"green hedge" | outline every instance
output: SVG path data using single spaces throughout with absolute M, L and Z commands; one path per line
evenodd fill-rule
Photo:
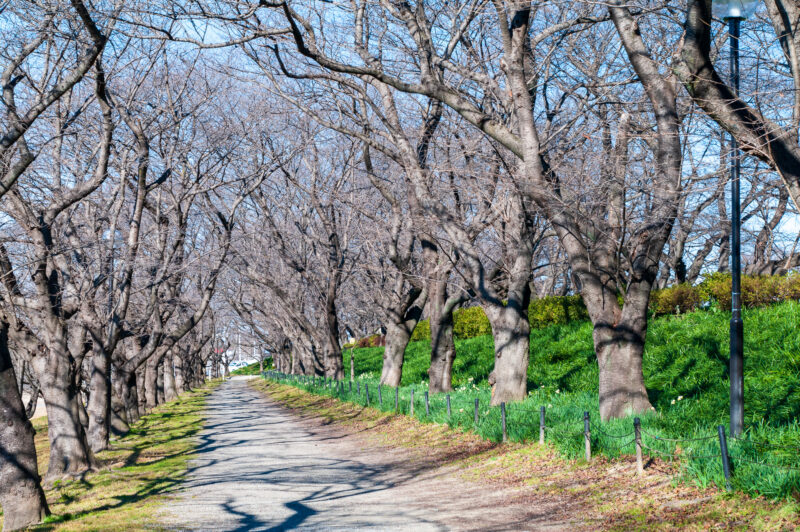
M 538 329 L 552 325 L 565 324 L 574 321 L 583 321 L 588 319 L 587 311 L 580 296 L 553 296 L 532 300 L 529 306 L 529 321 L 532 329 Z M 489 321 L 482 308 L 478 306 L 459 309 L 454 312 L 454 338 L 459 339 L 467 339 L 491 334 L 491 327 Z M 430 340 L 430 325 L 428 320 L 423 320 L 418 323 L 411 337 L 411 341 Z
M 687 313 L 714 302 L 724 310 L 731 310 L 731 274 L 714 273 L 705 277 L 701 283 L 695 286 L 685 283 L 652 292 L 649 305 L 651 313 L 655 316 Z M 800 273 L 794 272 L 784 276 L 742 276 L 742 303 L 747 308 L 757 308 L 779 302 L 800 300 Z M 589 320 L 587 310 L 580 295 L 552 296 L 531 300 L 529 307 L 529 321 L 532 329 L 540 329 L 553 325 L 561 325 L 576 321 Z M 490 324 L 482 308 L 475 306 L 454 311 L 454 335 L 456 339 L 466 339 L 491 334 Z M 427 319 L 419 322 L 412 335 L 411 341 L 430 340 L 430 326 Z
M 684 283 L 651 292 L 649 307 L 653 316 L 688 313 L 715 302 L 722 310 L 731 310 L 731 275 L 722 273 L 713 273 L 706 276 L 702 282 L 695 286 Z M 800 301 L 800 272 L 793 272 L 784 276 L 742 276 L 742 303 L 745 308 L 757 308 L 784 301 Z M 529 320 L 531 329 L 540 329 L 554 325 L 560 325 L 588 320 L 589 316 L 580 295 L 552 296 L 531 300 L 529 307 Z M 491 334 L 491 326 L 482 308 L 476 306 L 455 310 L 454 315 L 454 335 L 456 339 L 468 339 Z M 430 340 L 430 325 L 428 320 L 421 320 L 412 334 L 411 341 Z M 372 347 L 377 345 L 377 335 L 373 336 L 358 341 L 356 347 Z M 624 301 L 620 295 L 620 305 Z
M 651 293 L 650 308 L 654 315 L 680 314 L 692 311 L 710 303 L 717 303 L 722 310 L 731 310 L 731 274 L 714 273 L 705 277 L 702 282 L 695 286 L 684 283 Z M 800 301 L 800 272 L 792 272 L 784 276 L 742 276 L 741 304 L 746 308 L 758 308 L 785 301 Z

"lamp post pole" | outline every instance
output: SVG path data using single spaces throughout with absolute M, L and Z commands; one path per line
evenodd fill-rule
M 743 322 L 741 315 L 741 237 L 740 184 L 740 154 L 737 141 L 734 136 L 730 134 L 730 169 L 731 191 L 731 263 L 732 285 L 731 300 L 732 314 L 730 324 L 730 360 L 729 364 L 730 390 L 730 432 L 733 437 L 741 434 L 743 427 Z M 739 42 L 741 17 L 727 17 L 730 40 L 730 83 L 735 95 L 739 95 Z

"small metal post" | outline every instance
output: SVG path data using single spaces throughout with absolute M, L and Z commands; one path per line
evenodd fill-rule
M 353 380 L 349 381 L 349 392 L 352 393 L 352 381 Z
M 727 491 L 731 491 L 730 476 L 730 468 L 725 429 L 723 425 L 718 425 L 718 431 L 723 471 L 725 479 L 726 489 Z
M 426 416 L 430 416 L 429 396 L 429 392 L 425 390 L 424 395 L 425 401 L 426 415 Z
M 366 396 L 365 405 L 369 405 L 370 401 L 369 400 L 369 394 L 368 383 L 365 383 L 365 392 Z
M 451 416 L 451 407 L 450 396 L 448 393 L 446 396 L 446 399 L 447 415 L 449 419 Z
M 410 392 L 410 416 L 413 417 L 414 415 L 414 392 L 413 387 Z
M 539 445 L 543 445 L 545 441 L 545 415 L 546 411 L 544 406 L 540 406 L 540 416 L 539 439 Z
M 395 411 L 396 413 L 399 409 L 399 387 L 396 387 L 395 390 Z
M 360 387 L 360 382 L 361 381 L 357 382 L 357 393 L 360 397 L 361 394 Z
M 642 448 L 641 435 L 640 418 L 636 417 L 633 419 L 634 426 L 635 446 L 636 450 L 636 454 L 637 474 L 639 475 L 643 474 L 643 467 Z
M 502 441 L 505 443 L 507 440 L 506 414 L 506 407 L 505 402 L 501 402 L 500 407 L 501 413 L 502 435 Z
M 591 453 L 590 430 L 590 423 L 589 412 L 585 410 L 584 415 L 584 428 L 585 450 L 585 458 L 587 462 L 591 460 Z
M 474 426 L 475 424 L 476 428 L 479 422 L 479 399 L 476 397 L 474 401 Z
M 380 407 L 382 410 L 382 386 L 379 384 L 378 392 L 379 396 L 379 401 Z

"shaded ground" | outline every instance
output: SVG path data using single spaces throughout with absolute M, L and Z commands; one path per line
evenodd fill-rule
M 126 436 L 112 441 L 109 449 L 96 455 L 101 469 L 78 478 L 59 481 L 45 491 L 52 515 L 43 523 L 32 529 L 84 532 L 111 531 L 137 531 L 153 528 L 153 517 L 168 492 L 180 484 L 194 450 L 198 433 L 202 427 L 205 398 L 217 383 L 212 382 L 199 389 L 182 394 L 178 400 L 159 406 L 136 423 Z M 33 419 L 39 471 L 43 476 L 49 459 L 49 444 L 47 436 L 47 417 Z M 4 519 L 0 513 L 0 529 Z
M 409 460 L 409 452 L 379 448 L 359 434 L 311 420 L 301 419 L 248 385 L 245 380 L 234 379 L 221 386 L 208 400 L 207 423 L 200 436 L 201 440 L 179 499 L 165 506 L 162 523 L 169 528 L 192 530 L 380 529 L 413 530 L 556 528 L 574 528 L 566 519 L 563 501 L 542 501 L 533 508 L 528 501 L 514 499 L 516 489 L 494 490 L 479 481 L 466 482 L 455 468 L 443 469 L 424 459 Z
M 177 499 L 162 511 L 162 527 L 184 530 L 314 530 L 359 529 L 400 530 L 709 530 L 795 530 L 799 521 L 796 503 L 773 503 L 736 494 L 730 495 L 674 482 L 675 467 L 651 462 L 644 477 L 636 477 L 632 458 L 615 461 L 593 460 L 592 464 L 562 460 L 549 447 L 527 444 L 492 444 L 472 434 L 330 399 L 259 380 L 231 380 L 210 396 L 207 424 L 190 471 Z

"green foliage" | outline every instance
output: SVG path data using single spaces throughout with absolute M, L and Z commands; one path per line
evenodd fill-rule
M 552 296 L 532 300 L 529 306 L 529 321 L 532 329 L 538 329 L 552 325 L 561 324 L 588 319 L 588 315 L 581 297 L 577 296 Z M 459 339 L 468 339 L 491 334 L 491 326 L 482 307 L 476 306 L 456 310 L 453 315 L 454 323 L 454 338 Z M 430 325 L 428 320 L 423 320 L 418 323 L 411 337 L 411 341 L 430 340 Z
M 412 333 L 411 337 L 411 341 L 414 342 L 426 340 L 430 340 L 431 335 L 430 330 L 430 323 L 427 319 L 425 320 L 420 320 Z
M 792 272 L 784 276 L 742 276 L 742 305 L 747 308 L 757 308 L 785 301 L 800 301 L 800 273 Z M 714 301 L 724 310 L 731 310 L 731 274 L 715 273 L 709 275 L 696 287 L 703 301 Z
M 651 294 L 649 306 L 654 316 L 659 316 L 671 314 L 681 314 L 692 311 L 698 308 L 703 301 L 703 297 L 698 289 L 687 283 L 682 283 L 660 290 L 654 290 Z
M 453 333 L 456 339 L 464 339 L 491 334 L 491 327 L 488 319 L 483 309 L 479 306 L 475 306 L 456 310 L 453 315 L 454 323 Z
M 532 329 L 540 329 L 552 325 L 561 325 L 569 323 L 573 321 L 582 321 L 588 319 L 588 313 L 581 297 L 577 295 L 572 296 L 552 296 L 531 300 L 529 307 L 529 321 Z
M 745 308 L 745 383 L 746 441 L 730 442 L 735 471 L 734 484 L 739 490 L 782 498 L 800 489 L 800 475 L 749 462 L 796 466 L 796 448 L 800 448 L 800 341 L 800 302 L 785 302 L 761 308 Z M 652 435 L 670 438 L 716 435 L 715 427 L 728 422 L 728 398 L 729 314 L 714 304 L 709 310 L 656 318 L 649 325 L 644 358 L 645 381 L 656 413 L 643 417 L 642 426 Z M 598 423 L 598 370 L 592 342 L 592 325 L 584 320 L 532 330 L 528 374 L 529 398 L 522 404 L 508 405 L 509 438 L 524 441 L 538 438 L 538 407 L 547 406 L 548 438 L 566 457 L 582 456 L 582 411 L 590 411 L 594 423 Z M 499 412 L 486 408 L 490 394 L 486 381 L 493 364 L 493 347 L 491 335 L 457 341 L 453 373 L 455 390 L 451 395 L 453 414 L 450 424 L 472 429 L 490 439 L 499 439 Z M 720 452 L 716 439 L 679 445 L 686 478 L 695 483 L 724 485 L 718 457 L 685 459 L 689 454 L 700 457 Z M 429 341 L 409 343 L 403 372 L 401 395 L 407 401 L 412 387 L 416 389 L 418 402 L 427 386 L 427 370 L 429 363 Z M 381 369 L 383 348 L 355 349 L 356 370 L 374 391 Z M 604 436 L 598 431 L 591 436 L 594 450 L 609 456 L 634 452 L 628 441 Z M 623 434 L 631 431 L 631 419 L 624 419 L 597 426 L 608 434 Z M 646 438 L 652 456 L 676 452 L 675 444 Z M 447 422 L 440 409 L 425 418 L 423 402 L 416 403 L 415 415 L 424 421 Z M 795 446 L 795 455 L 760 447 L 757 442 Z M 477 427 L 473 426 L 473 400 L 478 396 L 483 414 Z M 443 404 L 443 396 L 431 397 L 432 404 Z
M 231 375 L 260 375 L 260 367 L 259 363 L 254 363 L 247 366 L 238 369 L 231 372 Z M 264 359 L 264 370 L 273 369 L 272 358 Z

